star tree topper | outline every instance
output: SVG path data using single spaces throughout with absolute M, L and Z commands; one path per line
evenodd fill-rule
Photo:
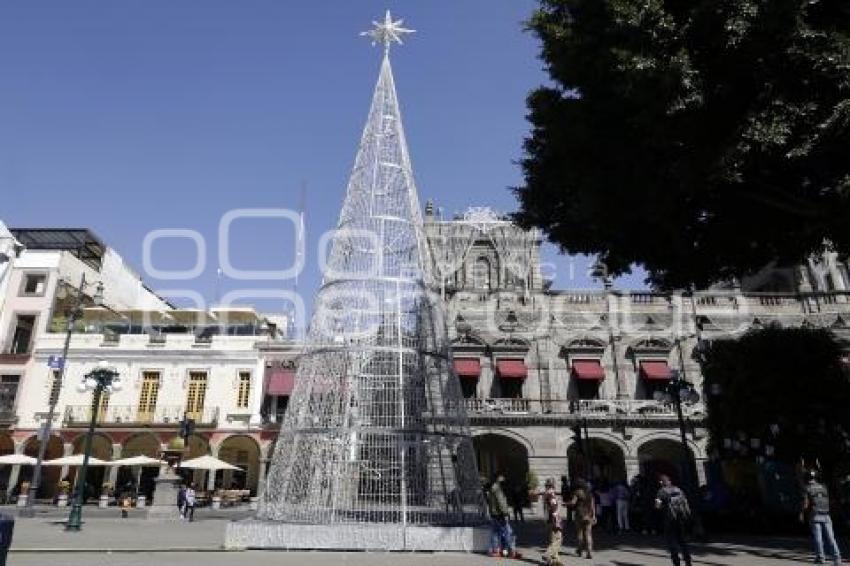
M 367 36 L 372 38 L 372 46 L 381 43 L 384 45 L 385 52 L 388 52 L 392 42 L 396 42 L 399 44 L 403 44 L 401 37 L 405 34 L 412 33 L 416 31 L 402 27 L 403 19 L 393 21 L 389 10 L 387 10 L 384 21 L 382 22 L 373 21 L 374 29 L 360 33 L 361 36 Z

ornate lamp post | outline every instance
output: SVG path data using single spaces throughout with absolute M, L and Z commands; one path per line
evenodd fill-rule
M 683 456 L 683 478 L 688 486 L 692 488 L 690 473 L 689 450 L 687 442 L 686 428 L 682 408 L 682 404 L 695 404 L 700 400 L 700 396 L 692 383 L 686 381 L 679 370 L 673 369 L 671 373 L 671 379 L 663 389 L 655 392 L 654 397 L 656 401 L 673 404 L 676 410 Z
M 39 448 L 26 503 L 26 509 L 22 511 L 21 516 L 34 516 L 33 506 L 41 483 L 42 473 L 42 464 L 46 454 L 47 445 L 50 438 L 52 423 L 55 413 L 58 396 L 50 395 L 48 413 L 45 421 L 40 432 Z M 60 387 L 65 375 L 69 347 L 75 324 L 83 316 L 84 291 L 87 285 L 85 276 L 83 272 L 78 289 L 75 290 L 74 300 L 70 309 L 66 314 L 67 318 L 66 333 L 58 373 L 54 379 L 58 382 L 56 387 Z M 104 300 L 104 288 L 102 283 L 98 282 L 91 300 L 95 306 L 103 306 Z
M 91 451 L 93 435 L 97 420 L 101 397 L 104 391 L 110 393 L 121 389 L 121 381 L 118 373 L 109 367 L 107 361 L 101 361 L 96 369 L 85 375 L 83 381 L 77 385 L 77 390 L 82 393 L 89 391 L 93 392 L 90 423 L 85 440 L 83 461 L 76 484 L 76 488 L 72 506 L 66 526 L 66 530 L 79 531 L 81 527 L 82 508 L 86 482 L 87 469 Z

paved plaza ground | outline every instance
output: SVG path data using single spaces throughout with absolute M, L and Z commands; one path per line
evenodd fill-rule
M 256 551 L 228 552 L 220 549 L 228 519 L 248 516 L 247 511 L 201 509 L 194 523 L 149 521 L 137 516 L 122 520 L 116 510 L 86 509 L 83 531 L 69 534 L 63 527 L 66 512 L 54 509 L 41 511 L 34 519 L 17 519 L 12 550 L 7 563 L 11 566 L 30 566 L 52 564 L 99 566 L 141 566 L 194 565 L 213 566 L 239 564 L 284 566 L 334 564 L 350 566 L 419 565 L 423 566 L 505 564 L 541 564 L 543 523 L 531 522 L 518 529 L 519 546 L 525 557 L 520 560 L 493 559 L 485 556 L 446 553 L 286 552 Z M 754 566 L 812 562 L 809 545 L 805 538 L 719 537 L 707 543 L 694 545 L 695 564 L 714 566 Z M 571 554 L 572 547 L 565 547 L 564 561 L 570 564 L 633 566 L 669 564 L 661 537 L 633 535 L 618 537 L 598 535 L 598 550 L 592 560 L 580 559 Z

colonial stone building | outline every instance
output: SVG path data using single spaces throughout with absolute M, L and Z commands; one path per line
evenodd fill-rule
M 538 478 L 582 475 L 611 480 L 628 479 L 641 470 L 680 474 L 682 458 L 678 421 L 673 406 L 654 397 L 674 376 L 691 383 L 703 395 L 701 370 L 693 355 L 701 341 L 737 334 L 763 324 L 827 326 L 850 347 L 850 299 L 847 266 L 831 253 L 796 269 L 770 270 L 744 281 L 741 288 L 715 289 L 691 294 L 620 290 L 609 286 L 595 290 L 553 290 L 540 274 L 540 235 L 520 229 L 486 208 L 471 209 L 461 216 L 444 221 L 429 204 L 425 216 L 425 232 L 435 260 L 436 285 L 448 312 L 456 372 L 461 381 L 483 477 L 502 470 L 511 481 L 522 482 L 532 470 Z M 0 454 L 14 452 L 35 455 L 51 398 L 57 403 L 47 453 L 48 459 L 81 451 L 85 425 L 91 415 L 90 398 L 74 390 L 79 379 L 104 359 L 124 378 L 126 388 L 109 396 L 98 409 L 98 430 L 93 455 L 106 461 L 141 454 L 156 456 L 178 436 L 178 421 L 186 415 L 197 423 L 186 455 L 213 454 L 243 470 L 196 478 L 207 488 L 236 486 L 261 490 L 268 461 L 293 385 L 300 346 L 279 329 L 288 325 L 244 307 L 176 309 L 152 292 L 91 231 L 0 230 L 0 426 Z M 683 407 L 693 477 L 705 482 L 706 442 L 703 400 Z M 84 290 L 84 308 L 71 339 L 64 382 L 58 384 L 50 359 L 61 354 L 68 310 L 83 272 L 89 284 Z M 31 472 L 28 467 L 0 468 L 0 484 L 13 495 Z M 121 484 L 139 470 L 101 468 L 93 471 L 94 483 Z M 73 469 L 49 468 L 41 495 L 50 498 L 60 478 L 73 476 Z M 93 306 L 101 282 L 105 307 Z M 143 480 L 157 472 L 143 471 Z
M 539 235 L 523 231 L 487 209 L 472 209 L 464 215 L 446 221 L 437 217 L 431 204 L 426 208 L 426 230 L 440 276 L 440 290 L 449 309 L 456 367 L 466 397 L 482 475 L 503 471 L 510 479 L 521 483 L 530 469 L 540 478 L 581 475 L 613 481 L 631 479 L 636 473 L 663 471 L 679 477 L 683 460 L 678 420 L 673 405 L 655 398 L 673 376 L 691 383 L 695 391 L 704 395 L 700 367 L 694 354 L 701 341 L 738 334 L 763 324 L 828 326 L 850 346 L 847 318 L 850 311 L 850 278 L 845 264 L 829 253 L 803 267 L 786 270 L 770 269 L 736 287 L 688 293 L 619 290 L 607 285 L 601 290 L 551 290 L 540 275 Z M 705 407 L 702 399 L 683 406 L 686 435 L 692 461 L 691 476 L 705 483 L 706 448 Z

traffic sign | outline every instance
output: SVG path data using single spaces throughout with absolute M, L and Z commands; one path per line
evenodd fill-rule
M 52 355 L 48 357 L 47 365 L 50 369 L 57 370 L 64 368 L 64 359 L 60 356 L 56 355 Z

